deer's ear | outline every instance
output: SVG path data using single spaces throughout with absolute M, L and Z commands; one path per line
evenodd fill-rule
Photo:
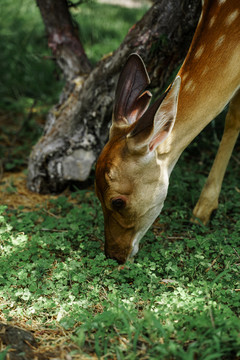
M 173 83 L 169 90 L 149 108 L 139 120 L 136 125 L 133 129 L 128 136 L 127 140 L 129 149 L 135 152 L 139 150 L 142 151 L 145 149 L 148 151 L 152 151 L 163 141 L 164 141 L 171 131 L 175 122 L 177 111 L 178 100 L 181 82 L 180 76 L 178 76 Z
M 136 54 L 132 54 L 128 59 L 119 77 L 119 78 L 116 90 L 111 131 L 111 133 L 124 126 L 128 126 L 132 124 L 138 120 L 144 113 L 148 107 L 152 94 L 148 91 L 144 91 L 150 82 L 149 77 L 147 73 L 146 68 L 140 56 Z

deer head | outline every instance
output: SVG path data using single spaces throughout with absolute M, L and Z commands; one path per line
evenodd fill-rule
M 138 250 L 139 242 L 160 212 L 167 194 L 169 175 L 168 167 L 164 163 L 164 156 L 159 155 L 156 150 L 159 144 L 167 139 L 172 130 L 176 117 L 179 91 L 181 80 L 179 75 L 161 98 L 148 108 L 151 98 L 151 93 L 145 90 L 150 81 L 144 63 L 138 55 L 132 54 L 128 59 L 119 78 L 117 88 L 111 128 L 108 141 L 99 157 L 96 167 L 96 192 L 102 206 L 104 216 L 105 236 L 105 252 L 108 257 L 116 259 L 119 263 L 123 263 L 130 257 L 134 256 Z

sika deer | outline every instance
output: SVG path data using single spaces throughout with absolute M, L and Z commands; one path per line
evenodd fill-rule
M 210 0 L 203 2 L 203 8 L 193 40 L 186 58 L 173 83 L 160 99 L 148 108 L 151 97 L 150 91 L 145 91 L 149 83 L 146 69 L 140 57 L 135 54 L 130 56 L 119 78 L 109 139 L 98 160 L 96 168 L 96 191 L 103 208 L 105 228 L 105 250 L 106 254 L 122 263 L 137 253 L 139 242 L 160 212 L 167 194 L 170 175 L 181 153 L 208 123 L 231 101 L 226 119 L 224 134 L 214 163 L 205 186 L 192 214 L 206 225 L 213 210 L 217 208 L 220 190 L 225 171 L 240 129 L 240 53 L 240 0 Z

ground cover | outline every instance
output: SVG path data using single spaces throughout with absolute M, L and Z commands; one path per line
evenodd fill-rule
M 2 179 L 2 192 L 8 193 L 9 207 L 1 206 L 0 306 L 2 320 L 30 327 L 46 347 L 40 333 L 48 335 L 45 341 L 49 341 L 49 331 L 60 333 L 62 349 L 76 359 L 86 355 L 105 358 L 132 359 L 142 358 L 157 359 L 161 358 L 192 359 L 238 359 L 240 346 L 240 284 L 239 280 L 240 250 L 239 192 L 237 174 L 240 168 L 236 161 L 232 161 L 224 186 L 218 211 L 208 227 L 193 225 L 189 222 L 192 205 L 196 199 L 197 191 L 204 178 L 205 164 L 186 153 L 180 161 L 173 175 L 168 199 L 163 212 L 143 240 L 140 251 L 134 262 L 120 268 L 114 261 L 105 259 L 103 252 L 103 221 L 99 204 L 91 186 L 86 190 L 67 191 L 64 195 L 40 199 L 38 204 L 34 201 L 35 208 L 11 203 L 11 197 L 29 196 L 18 191 L 19 181 L 12 178 L 9 189 L 9 181 Z M 59 341 L 53 338 L 50 342 L 54 349 Z
M 48 102 L 45 108 L 44 99 L 31 88 L 31 81 L 26 84 L 27 67 L 20 82 L 15 83 L 16 68 L 9 73 L 9 90 L 21 82 L 19 97 L 9 93 L 8 102 L 2 97 L 0 121 L 0 156 L 2 160 L 0 182 L 0 321 L 26 330 L 35 336 L 38 347 L 31 346 L 36 359 L 159 359 L 209 360 L 214 359 L 240 359 L 240 187 L 239 183 L 240 145 L 238 141 L 225 178 L 218 210 L 208 226 L 198 226 L 190 223 L 191 211 L 199 195 L 217 148 L 223 125 L 221 119 L 212 123 L 190 146 L 180 159 L 171 178 L 169 192 L 163 211 L 141 243 L 140 251 L 133 262 L 120 267 L 112 260 L 106 259 L 103 253 L 103 220 L 99 203 L 94 193 L 93 175 L 85 189 L 71 188 L 61 194 L 48 196 L 30 193 L 26 188 L 26 172 L 27 156 L 33 143 L 41 133 L 44 120 L 43 110 L 55 101 L 56 84 L 49 84 Z M 135 21 L 128 8 L 123 16 L 120 8 L 111 9 L 113 19 L 122 17 L 128 26 Z M 20 11 L 16 2 L 6 1 L 4 11 L 18 11 L 21 17 L 27 16 L 28 12 Z M 11 353 L 2 339 L 2 328 L 0 325 L 0 360 Z M 41 26 L 40 18 L 34 16 L 36 8 L 30 17 L 21 22 L 20 30 L 26 21 L 35 21 Z M 96 42 L 96 53 L 101 48 L 96 38 L 89 32 L 85 40 L 92 36 Z M 13 28 L 13 20 L 5 33 L 9 36 Z M 34 45 L 39 33 L 32 29 Z M 39 83 L 40 93 L 45 94 L 44 84 Z M 10 55 L 3 54 L 7 47 L 0 54 L 8 60 Z M 24 8 L 28 1 L 18 3 Z M 104 53 L 111 51 L 112 43 L 108 50 L 104 47 Z M 110 30 L 106 32 L 112 38 L 114 34 Z M 45 72 L 49 78 L 53 69 Z M 93 19 L 94 10 L 87 15 Z M 104 22 L 97 19 L 99 28 Z M 12 54 L 17 57 L 16 47 Z M 39 41 L 44 39 L 42 31 Z M 106 36 L 104 44 L 109 44 Z M 14 48 L 13 38 L 10 42 Z

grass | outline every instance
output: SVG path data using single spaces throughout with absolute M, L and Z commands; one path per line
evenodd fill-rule
M 92 189 L 78 191 L 46 201 L 31 212 L 22 206 L 16 209 L 1 207 L 1 228 L 0 285 L 1 311 L 7 321 L 24 321 L 28 324 L 34 323 L 41 327 L 62 328 L 71 334 L 65 341 L 73 358 L 80 359 L 82 355 L 96 356 L 103 359 L 238 359 L 240 355 L 240 273 L 240 238 L 238 164 L 234 159 L 231 163 L 224 184 L 218 211 L 208 227 L 192 225 L 188 221 L 192 208 L 205 177 L 203 171 L 209 164 L 208 155 L 193 155 L 205 141 L 203 135 L 181 158 L 173 173 L 169 194 L 163 212 L 145 237 L 134 263 L 128 263 L 121 268 L 112 260 L 106 260 L 103 251 L 103 220 L 99 204 Z
M 61 87 L 54 78 L 55 66 L 53 62 L 45 59 L 51 55 L 47 48 L 47 43 L 43 24 L 41 20 L 39 12 L 35 2 L 30 0 L 22 0 L 15 2 L 14 1 L 2 0 L 0 6 L 0 24 L 1 35 L 0 54 L 1 70 L 0 68 L 1 84 L 0 95 L 1 99 L 0 108 L 16 112 L 25 110 L 30 108 L 35 100 L 39 102 L 39 106 L 48 106 L 56 100 Z
M 138 9 L 130 9 L 117 6 L 111 6 L 104 4 L 99 4 L 93 1 L 90 1 L 77 8 L 72 10 L 73 17 L 79 25 L 80 37 L 85 47 L 87 55 L 93 64 L 103 57 L 108 55 L 118 48 L 131 26 L 133 26 L 142 16 L 146 11 L 146 7 Z
M 63 350 L 74 359 L 92 358 L 107 359 L 170 359 L 185 360 L 240 359 L 240 222 L 239 218 L 240 204 L 238 143 L 225 178 L 218 211 L 208 227 L 190 224 L 191 210 L 196 202 L 215 153 L 222 128 L 213 122 L 191 145 L 178 162 L 170 181 L 169 194 L 162 213 L 142 241 L 140 250 L 133 263 L 120 267 L 112 260 L 107 260 L 103 253 L 104 230 L 101 209 L 92 188 L 65 193 L 58 197 L 52 198 L 43 197 L 35 207 L 23 205 L 22 198 L 34 196 L 19 189 L 15 176 L 8 183 L 1 179 L 0 231 L 0 319 L 27 328 L 32 331 L 42 345 L 56 349 L 54 358 L 59 358 Z M 42 125 L 41 112 L 55 102 L 62 85 L 58 80 L 55 65 L 47 58 L 50 54 L 47 49 L 43 26 L 35 3 L 31 0 L 17 1 L 1 0 L 0 11 L 2 40 L 0 45 L 1 77 L 2 81 L 0 107 L 5 117 L 1 117 L 0 156 L 5 159 L 4 165 L 7 170 L 22 169 L 26 164 L 26 159 L 34 139 L 40 135 Z M 73 14 L 80 26 L 80 32 L 88 55 L 93 63 L 116 48 L 129 28 L 141 15 L 142 10 L 132 10 L 91 3 L 73 10 Z M 13 112 L 11 127 L 8 117 L 8 110 Z M 4 358 L 4 351 L 1 347 L 0 358 Z
M 43 23 L 35 1 L 31 0 L 2 0 L 0 4 L 0 30 L 1 34 L 0 53 L 0 61 L 1 65 L 0 70 L 1 85 L 0 92 L 0 109 L 9 110 L 16 112 L 25 112 L 33 105 L 42 111 L 46 112 L 49 107 L 57 102 L 59 94 L 63 86 L 63 80 L 59 71 L 51 57 L 51 53 L 48 49 L 47 44 L 47 40 Z M 93 1 L 88 1 L 87 3 L 72 9 L 72 15 L 79 25 L 80 38 L 92 64 L 96 63 L 103 56 L 113 51 L 118 47 L 131 26 L 142 16 L 146 9 L 127 9 L 115 6 L 111 6 L 103 4 L 100 5 Z
M 4 168 L 9 171 L 17 171 L 27 166 L 27 157 L 32 147 L 43 132 L 45 117 L 50 107 L 57 102 L 64 82 L 47 46 L 47 40 L 43 23 L 35 0 L 1 0 L 0 5 L 0 30 L 1 34 L 0 51 L 0 76 L 1 80 L 0 95 L 0 169 L 2 158 Z M 88 1 L 87 3 L 72 9 L 73 18 L 79 25 L 80 38 L 93 65 L 103 57 L 118 47 L 130 28 L 145 12 L 147 8 L 137 9 L 128 9 L 104 4 L 100 5 L 94 1 Z

